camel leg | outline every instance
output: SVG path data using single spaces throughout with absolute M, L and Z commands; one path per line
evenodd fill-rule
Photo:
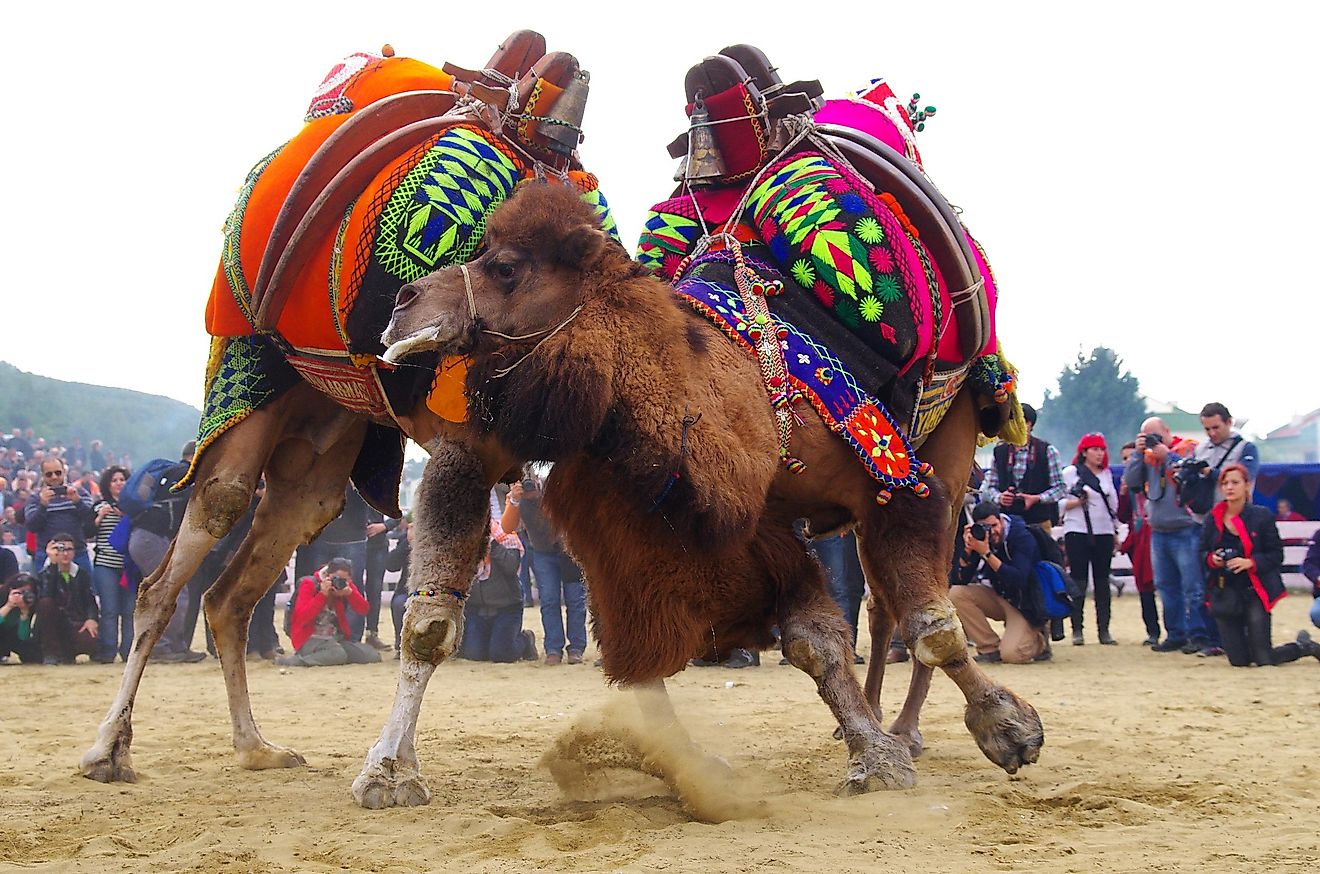
M 312 542 L 322 528 L 342 511 L 346 484 L 362 443 L 366 422 L 359 422 L 326 452 L 320 454 L 310 442 L 296 439 L 283 442 L 275 449 L 267 466 L 267 491 L 258 507 L 251 529 L 230 564 L 205 597 L 206 616 L 212 630 L 224 675 L 233 730 L 233 741 L 240 766 L 253 770 L 302 766 L 306 762 L 298 752 L 266 742 L 251 712 L 246 673 L 247 634 L 253 608 L 299 544 Z
M 783 652 L 790 663 L 807 673 L 817 684 L 818 692 L 838 721 L 849 752 L 849 765 L 845 778 L 837 788 L 838 794 L 851 795 L 883 788 L 909 788 L 916 784 L 916 774 L 906 745 L 883 730 L 875 713 L 866 699 L 853 671 L 853 650 L 850 643 L 851 633 L 823 585 L 801 584 L 785 595 L 787 602 L 781 610 L 780 623 Z M 799 574 L 804 578 L 813 573 L 820 576 L 819 566 L 807 561 L 805 552 Z
M 204 458 L 179 533 L 169 548 L 160 566 L 143 581 L 138 594 L 135 612 L 136 634 L 116 697 L 98 729 L 95 742 L 80 760 L 80 772 L 86 777 L 102 782 L 137 780 L 131 763 L 132 713 L 135 697 L 153 646 L 161 636 L 173 612 L 178 592 L 189 580 L 208 552 L 246 510 L 280 423 L 272 408 L 279 407 L 278 401 L 266 409 L 258 410 L 221 437 Z
M 947 595 L 946 581 L 950 560 L 949 544 L 932 542 L 928 531 L 942 528 L 948 510 L 935 488 L 929 498 L 923 501 L 908 493 L 898 493 L 887 507 L 873 510 L 858 527 L 862 565 L 891 592 L 896 614 L 903 617 L 899 627 L 915 659 L 926 666 L 942 668 L 959 687 L 968 703 L 964 722 L 987 757 L 1009 773 L 1037 760 L 1044 732 L 1035 709 L 1001 685 L 993 682 L 968 656 L 966 640 L 955 610 Z
M 462 606 L 480 559 L 485 554 L 489 533 L 489 489 L 503 469 L 491 473 L 474 450 L 460 444 L 437 440 L 426 447 L 432 453 L 418 490 L 409 583 L 410 592 L 402 637 L 399 680 L 392 711 L 377 742 L 368 751 L 362 772 L 352 783 L 352 794 L 360 805 L 371 809 L 428 804 L 430 795 L 421 774 L 414 744 L 416 725 L 424 692 L 435 667 L 458 648 L 462 627 Z

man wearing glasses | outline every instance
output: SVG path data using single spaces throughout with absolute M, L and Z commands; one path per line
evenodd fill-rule
M 90 495 L 65 482 L 65 463 L 59 458 L 47 458 L 41 465 L 41 482 L 35 492 L 29 496 L 24 511 L 24 524 L 29 531 L 35 532 L 37 540 L 34 558 L 35 568 L 40 571 L 48 559 L 47 545 L 55 534 L 64 534 L 72 538 L 73 548 L 72 560 L 81 570 L 86 579 L 91 579 L 91 563 L 82 534 L 90 524 L 94 516 Z
M 97 649 L 99 612 L 90 584 L 91 576 L 74 563 L 74 539 L 72 535 L 60 532 L 51 537 L 46 546 L 47 563 L 36 578 L 35 632 L 41 651 L 44 665 L 72 664 L 78 654 L 93 655 Z

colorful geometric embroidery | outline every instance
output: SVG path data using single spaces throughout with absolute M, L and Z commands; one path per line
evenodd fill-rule
M 230 291 L 239 309 L 250 324 L 255 320 L 250 305 L 250 290 L 244 276 L 240 259 L 240 247 L 243 219 L 253 190 L 267 167 L 288 143 L 286 142 L 266 156 L 250 170 L 240 191 L 234 208 L 227 218 L 223 227 L 223 237 L 221 264 Z
M 647 216 L 637 249 L 637 260 L 649 270 L 672 278 L 672 269 L 666 269 L 667 265 L 671 268 L 692 249 L 702 232 L 689 198 L 679 198 L 657 205 Z
M 1000 354 L 994 353 L 977 358 L 970 369 L 973 386 L 981 393 L 993 396 L 997 404 L 1006 403 L 1015 390 L 1016 370 L 1004 360 Z
M 592 207 L 603 231 L 614 241 L 622 244 L 616 221 L 611 212 L 607 201 L 600 189 L 596 188 L 585 192 L 581 196 L 584 201 Z
M 454 127 L 444 132 L 393 192 L 382 213 L 374 256 L 382 268 L 403 283 L 411 282 L 447 264 L 466 261 L 484 236 L 485 220 L 494 207 L 508 197 L 519 177 L 519 166 L 477 132 L 467 127 Z
M 861 389 L 853 375 L 829 349 L 777 315 L 770 315 L 770 325 L 759 325 L 747 316 L 739 293 L 733 287 L 731 257 L 725 252 L 712 252 L 694 259 L 674 285 L 681 299 L 711 321 L 750 354 L 755 355 L 756 339 L 765 330 L 773 330 L 780 340 L 790 384 L 807 400 L 831 429 L 853 448 L 872 477 L 883 486 L 876 501 L 886 504 L 895 488 L 910 488 L 921 498 L 929 494 L 929 488 L 919 479 L 930 470 L 916 458 L 908 438 L 882 403 Z M 760 263 L 754 268 L 763 275 L 775 276 L 774 270 Z

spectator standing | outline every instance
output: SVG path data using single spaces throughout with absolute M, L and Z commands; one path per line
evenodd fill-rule
M 392 648 L 379 638 L 379 617 L 386 561 L 389 550 L 389 532 L 397 526 L 397 520 L 387 519 L 375 508 L 368 506 L 366 513 L 365 595 L 369 604 L 365 624 L 365 642 L 378 651 L 387 652 Z
M 1023 518 L 1026 522 L 1040 524 L 1049 533 L 1058 520 L 1058 504 L 1066 495 L 1058 452 L 1052 445 L 1032 434 L 1038 415 L 1030 405 L 1023 404 L 1022 409 L 1028 429 L 1028 442 L 1021 447 L 1001 440 L 993 452 L 993 461 L 982 484 L 981 492 L 984 499 L 998 504 L 1006 513 Z
M 1280 571 L 1283 563 L 1283 548 L 1273 516 L 1267 509 L 1250 503 L 1251 487 L 1246 465 L 1229 461 L 1219 472 L 1217 485 L 1224 498 L 1213 507 L 1201 529 L 1200 545 L 1208 568 L 1208 598 L 1229 662 L 1234 666 L 1277 665 L 1311 655 L 1320 661 L 1320 647 L 1304 632 L 1299 633 L 1297 641 L 1277 647 L 1271 645 L 1270 611 L 1286 594 Z
M 49 556 L 46 547 L 53 535 L 64 534 L 71 536 L 75 551 L 73 559 L 89 580 L 91 576 L 91 564 L 83 534 L 94 519 L 91 497 L 65 482 L 66 469 L 62 459 L 47 459 L 41 465 L 42 484 L 38 492 L 29 496 L 24 510 L 24 523 L 28 531 L 36 534 L 34 561 L 39 572 Z
M 1206 462 L 1208 467 L 1203 475 L 1217 477 L 1227 463 L 1240 463 L 1247 469 L 1249 482 L 1254 482 L 1260 469 L 1259 453 L 1254 444 L 1232 428 L 1233 420 L 1227 406 L 1214 402 L 1205 405 L 1200 414 L 1200 420 L 1207 439 L 1196 446 L 1193 455 L 1194 459 Z M 1216 480 L 1214 500 L 1217 504 L 1225 499 Z M 1197 517 L 1198 524 L 1203 522 L 1206 516 Z
M 511 490 L 510 499 L 515 501 L 533 551 L 533 568 L 541 601 L 541 612 L 544 636 L 545 664 L 553 666 L 563 663 L 566 657 L 568 664 L 581 664 L 587 646 L 586 627 L 586 593 L 581 570 L 563 548 L 562 539 L 542 509 L 544 487 L 539 478 L 532 476 L 522 480 L 520 498 Z
M 1140 599 L 1142 617 L 1147 635 L 1142 645 L 1153 646 L 1159 642 L 1160 628 L 1150 547 L 1151 531 L 1145 517 L 1146 511 L 1145 495 L 1131 490 L 1125 479 L 1120 483 L 1118 519 L 1128 526 L 1128 535 L 1119 549 L 1131 560 L 1133 580 Z M 1135 442 L 1128 442 L 1122 449 L 1122 459 L 1125 473 L 1136 457 Z
M 977 648 L 976 661 L 1020 664 L 1048 660 L 1050 651 L 1044 629 L 1047 625 L 1035 572 L 1040 550 L 1022 518 L 1004 512 L 999 504 L 981 502 L 972 512 L 973 525 L 963 526 L 961 538 L 964 554 L 960 556 L 956 584 L 950 588 L 950 596 L 966 634 Z M 1005 627 L 1002 637 L 994 631 L 987 620 L 1004 621 Z
M 1276 521 L 1281 522 L 1301 522 L 1308 521 L 1306 517 L 1300 513 L 1296 512 L 1290 500 L 1286 498 L 1278 498 L 1276 506 Z
M 499 522 L 491 518 L 489 552 L 481 563 L 465 604 L 465 623 L 461 655 L 468 660 L 508 663 L 527 658 L 536 659 L 533 632 L 522 630 L 523 598 L 517 572 L 522 559 L 522 546 L 516 535 L 505 533 Z
M 1301 572 L 1312 584 L 1312 594 L 1313 600 L 1310 611 L 1310 619 L 1315 626 L 1320 627 L 1320 536 L 1316 536 L 1308 546 L 1308 550 L 1300 568 Z
M 409 591 L 410 547 L 411 513 L 405 515 L 396 529 L 398 536 L 396 544 L 389 552 L 386 559 L 386 570 L 399 572 L 400 576 L 393 593 L 391 601 L 391 611 L 394 629 L 394 659 L 401 659 L 401 636 Z
M 123 467 L 111 466 L 103 471 L 100 484 L 102 498 L 93 506 L 95 533 L 92 581 L 100 605 L 99 646 L 94 660 L 101 663 L 113 663 L 117 652 L 126 662 L 134 635 L 133 617 L 137 586 L 130 585 L 125 569 L 125 556 L 110 545 L 110 536 L 123 517 L 118 506 L 118 499 L 127 480 L 128 472 Z
M 59 532 L 46 543 L 48 559 L 36 579 L 35 621 L 38 641 L 45 665 L 72 664 L 78 654 L 94 655 L 97 647 L 99 614 L 89 577 L 74 561 L 75 541 L 71 535 Z
M 1179 505 L 1172 475 L 1173 462 L 1190 456 L 1192 449 L 1185 441 L 1175 439 L 1162 419 L 1152 416 L 1145 421 L 1135 441 L 1138 454 L 1125 470 L 1124 480 L 1132 493 L 1144 495 L 1151 536 L 1151 553 L 1156 589 L 1161 600 L 1166 636 L 1163 641 L 1152 646 L 1154 652 L 1212 653 L 1204 608 L 1204 578 L 1199 554 L 1199 527 L 1189 511 Z
M 866 582 L 858 554 L 855 534 L 850 530 L 836 536 L 813 541 L 810 546 L 825 569 L 830 593 L 852 631 L 852 644 L 855 651 L 857 640 L 861 605 L 864 599 Z M 864 657 L 855 652 L 854 659 L 856 665 L 865 663 Z
M 1098 640 L 1103 645 L 1117 644 L 1109 631 L 1111 610 L 1110 569 L 1114 551 L 1117 515 L 1117 496 L 1109 470 L 1107 447 L 1103 435 L 1092 433 L 1081 438 L 1072 464 L 1061 472 L 1068 496 L 1063 503 L 1064 544 L 1074 588 L 1071 620 L 1072 644 L 1084 645 L 1083 618 L 1089 571 L 1094 597 Z
M 96 471 L 102 471 L 111 464 L 102 450 L 102 441 L 95 439 L 90 442 L 87 454 L 87 465 L 88 469 Z

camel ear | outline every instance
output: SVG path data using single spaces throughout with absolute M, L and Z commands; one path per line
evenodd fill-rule
M 587 269 L 594 265 L 604 251 L 607 240 L 603 231 L 596 227 L 584 224 L 569 232 L 561 241 L 558 253 L 559 260 L 566 265 L 579 269 Z

